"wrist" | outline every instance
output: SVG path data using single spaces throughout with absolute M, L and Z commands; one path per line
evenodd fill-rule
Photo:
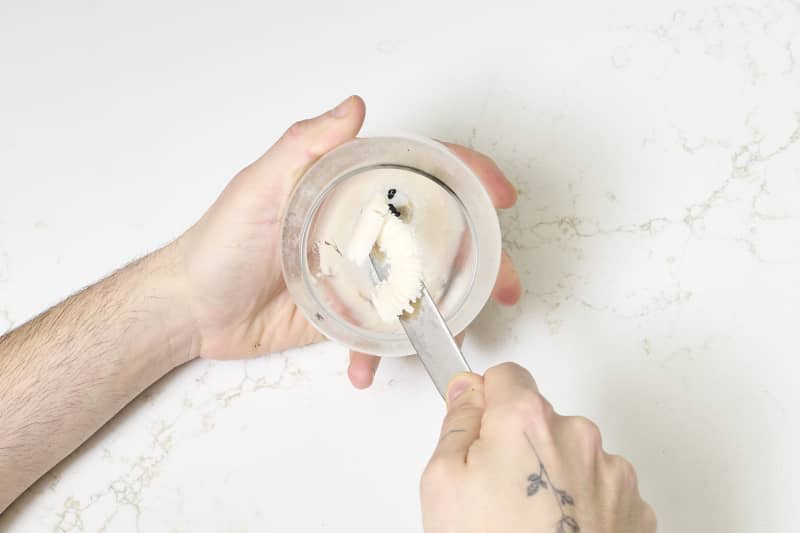
M 200 333 L 192 312 L 191 297 L 183 263 L 182 243 L 179 239 L 145 257 L 142 265 L 146 270 L 146 296 L 153 303 L 155 315 L 159 321 L 160 337 L 163 341 L 160 348 L 154 351 L 161 360 L 167 363 L 173 368 L 181 365 L 197 357 L 200 351 Z

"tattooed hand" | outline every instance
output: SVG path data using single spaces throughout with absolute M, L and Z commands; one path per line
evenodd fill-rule
M 657 531 L 654 510 L 639 497 L 635 470 L 624 458 L 604 453 L 598 428 L 586 418 L 559 416 L 540 394 L 531 375 L 517 364 L 507 363 L 489 369 L 483 377 L 473 374 L 461 374 L 449 385 L 448 412 L 443 424 L 440 441 L 423 475 L 421 485 L 423 522 L 426 533 L 468 532 L 539 533 L 651 533 Z

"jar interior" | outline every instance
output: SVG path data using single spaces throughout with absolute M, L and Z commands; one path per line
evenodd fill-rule
M 353 170 L 333 180 L 317 200 L 305 221 L 302 238 L 304 280 L 317 304 L 326 310 L 329 316 L 366 336 L 389 339 L 405 337 L 398 319 L 387 321 L 379 319 L 372 301 L 375 288 L 379 281 L 369 261 L 357 263 L 348 258 L 348 250 L 360 225 L 365 223 L 364 208 L 380 196 L 385 201 L 388 209 L 412 228 L 421 267 L 422 279 L 445 319 L 450 320 L 460 309 L 470 292 L 476 276 L 478 260 L 473 226 L 466 210 L 456 195 L 436 178 L 417 169 L 400 165 L 374 165 Z

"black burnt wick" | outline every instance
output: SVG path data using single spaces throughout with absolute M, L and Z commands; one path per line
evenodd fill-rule
M 392 204 L 388 204 L 389 211 L 395 216 L 399 218 L 401 215 L 400 211 Z
M 398 191 L 394 188 L 390 189 L 389 188 L 387 195 L 388 199 L 393 199 L 397 192 Z

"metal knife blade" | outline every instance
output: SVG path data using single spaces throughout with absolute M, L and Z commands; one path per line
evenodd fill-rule
M 400 322 L 430 377 L 442 397 L 446 398 L 448 384 L 455 375 L 461 372 L 470 372 L 470 367 L 452 335 L 445 321 L 427 289 L 423 283 L 420 297 L 414 304 L 414 311 L 400 316 Z M 385 279 L 387 274 L 385 265 L 371 254 L 370 260 L 377 278 L 381 281 Z

